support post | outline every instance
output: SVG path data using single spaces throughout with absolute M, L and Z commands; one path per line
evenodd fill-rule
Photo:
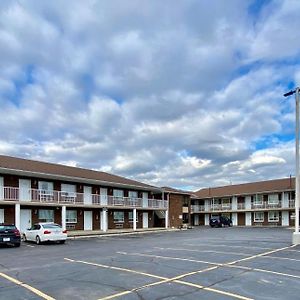
M 107 208 L 103 208 L 102 215 L 103 217 L 102 228 L 105 233 L 108 229 L 108 213 Z
M 15 205 L 15 225 L 19 231 L 21 230 L 20 225 L 20 204 L 18 203 L 16 204 Z
M 168 229 L 169 225 L 169 210 L 168 208 L 165 212 L 165 228 Z
M 62 206 L 61 221 L 62 229 L 65 230 L 66 230 L 66 206 L 64 205 Z
M 135 207 L 133 210 L 133 229 L 135 232 L 137 228 L 136 224 L 136 221 L 137 211 Z

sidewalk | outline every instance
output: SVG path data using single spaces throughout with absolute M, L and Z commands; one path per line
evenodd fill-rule
M 141 234 L 153 232 L 161 232 L 176 231 L 179 229 L 175 229 L 169 228 L 167 229 L 163 227 L 159 227 L 157 228 L 140 228 L 135 230 L 135 232 L 132 228 L 124 229 L 110 229 L 105 232 L 100 230 L 76 230 L 68 231 L 68 239 L 84 238 L 95 237 L 103 236 L 120 235 Z

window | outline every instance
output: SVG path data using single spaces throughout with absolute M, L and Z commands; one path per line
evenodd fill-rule
M 254 215 L 254 222 L 264 222 L 264 212 L 255 212 Z
M 129 191 L 128 196 L 130 198 L 134 198 L 132 199 L 138 198 L 138 193 L 135 191 Z
M 40 181 L 39 180 L 38 187 L 41 190 L 49 191 L 53 191 L 53 184 L 52 182 Z
M 54 211 L 52 210 L 39 209 L 38 213 L 38 217 L 40 221 L 49 222 L 54 222 Z
M 258 195 L 257 194 L 253 201 L 253 205 L 257 206 L 261 206 L 263 203 L 263 195 L 261 194 Z
M 270 211 L 268 214 L 268 221 L 271 222 L 278 222 L 279 220 L 279 212 L 277 211 Z
M 113 196 L 116 197 L 122 197 L 123 198 L 124 197 L 124 193 L 123 190 L 114 189 L 113 192 Z
M 278 204 L 279 202 L 278 194 L 272 194 L 268 195 L 268 204 Z
M 129 222 L 133 222 L 133 213 L 131 210 L 129 213 Z M 136 222 L 138 222 L 138 211 L 136 214 Z
M 119 211 L 115 211 L 114 214 L 114 222 L 117 223 L 123 223 L 124 221 L 124 212 Z
M 77 211 L 75 210 L 66 210 L 66 223 L 77 223 Z

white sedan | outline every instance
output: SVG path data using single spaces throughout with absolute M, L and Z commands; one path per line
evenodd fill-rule
M 23 235 L 25 241 L 33 241 L 37 243 L 35 244 L 39 244 L 42 242 L 52 241 L 56 241 L 62 244 L 66 242 L 67 236 L 67 231 L 62 229 L 62 228 L 59 224 L 53 223 L 35 223 L 31 228 L 27 229 Z

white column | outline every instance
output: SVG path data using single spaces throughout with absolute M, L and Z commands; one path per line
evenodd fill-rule
M 135 207 L 133 210 L 133 229 L 135 232 L 137 228 L 136 224 L 136 221 L 137 211 Z
M 19 231 L 20 229 L 20 204 L 15 204 L 15 226 L 16 226 Z
M 208 226 L 209 224 L 209 214 L 205 214 L 205 226 Z
M 66 230 L 66 207 L 65 205 L 63 206 L 62 207 L 61 219 L 62 229 L 65 230 Z
M 251 226 L 252 225 L 251 212 L 246 212 L 245 216 L 246 218 L 245 222 L 246 224 L 244 225 L 248 226 Z
M 236 220 L 238 220 L 237 213 L 232 213 L 232 222 L 233 226 L 237 226 L 238 225 L 238 221 Z
M 205 200 L 205 211 L 209 211 L 210 209 L 209 210 L 211 200 Z
M 103 220 L 102 225 L 102 229 L 105 233 L 108 229 L 108 212 L 106 208 L 103 208 L 102 215 L 103 219 L 102 217 Z
M 169 210 L 166 210 L 165 213 L 165 228 L 167 229 L 169 226 Z
M 103 213 L 101 209 L 99 213 L 100 221 L 100 230 L 103 230 Z

